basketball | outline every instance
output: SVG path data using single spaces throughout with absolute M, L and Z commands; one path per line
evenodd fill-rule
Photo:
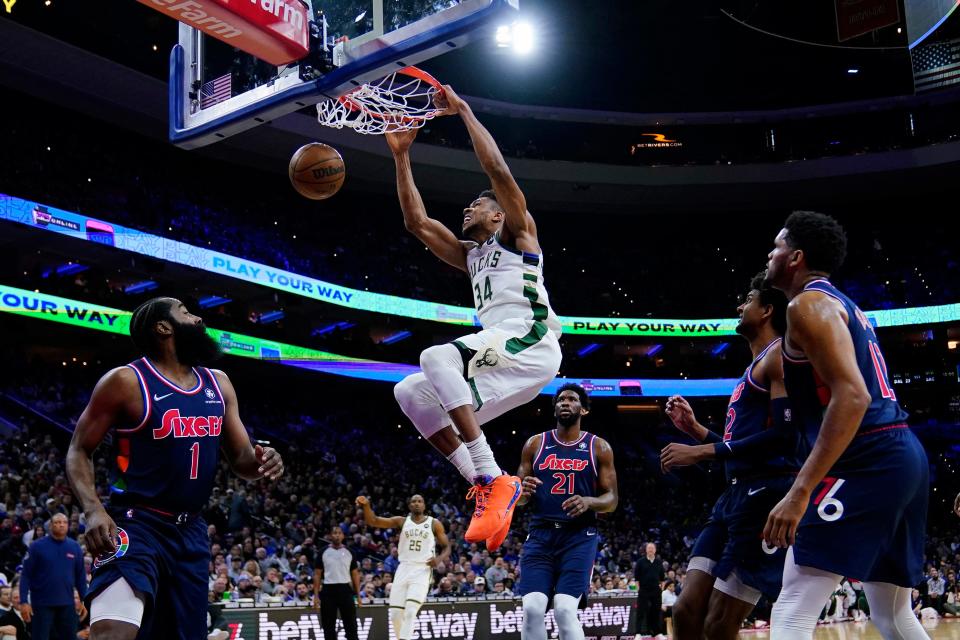
M 337 150 L 323 143 L 313 142 L 300 147 L 293 155 L 289 164 L 288 172 L 291 183 L 298 193 L 307 198 L 315 200 L 324 200 L 336 194 L 343 184 L 345 177 L 345 166 L 342 158 Z

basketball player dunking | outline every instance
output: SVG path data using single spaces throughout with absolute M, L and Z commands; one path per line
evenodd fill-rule
M 221 448 L 237 476 L 251 481 L 263 477 L 275 480 L 284 472 L 281 458 L 275 450 L 252 445 L 239 415 L 235 390 L 224 372 L 196 366 L 219 355 L 219 345 L 207 335 L 202 319 L 190 313 L 179 300 L 155 297 L 133 311 L 129 334 L 144 356 L 126 366 L 111 370 L 98 382 L 74 432 L 66 459 L 67 477 L 86 514 L 85 546 L 96 560 L 88 596 L 92 640 L 172 639 L 191 640 L 207 637 L 208 568 L 210 558 L 207 526 L 198 512 L 209 502 Z M 92 455 L 111 428 L 114 432 L 114 479 L 108 506 L 104 507 L 97 494 Z
M 362 507 L 366 524 L 383 529 L 400 529 L 400 539 L 398 544 L 400 564 L 393 581 L 389 604 L 394 634 L 400 640 L 410 640 L 413 636 L 413 629 L 419 609 L 426 600 L 433 574 L 433 569 L 446 561 L 450 554 L 450 545 L 443 524 L 434 518 L 426 515 L 425 499 L 417 493 L 408 500 L 409 516 L 379 517 L 374 513 L 366 496 L 359 496 L 355 503 Z
M 577 616 L 578 602 L 588 590 L 598 546 L 596 512 L 614 512 L 618 503 L 618 489 L 612 449 L 605 440 L 581 430 L 581 419 L 589 412 L 589 397 L 581 385 L 564 384 L 554 397 L 556 428 L 529 438 L 523 448 L 518 475 L 523 478 L 523 495 L 521 504 L 531 501 L 530 531 L 521 551 L 519 592 L 522 596 L 523 622 L 521 637 L 525 640 L 546 640 L 545 614 L 552 596 L 556 622 L 561 640 L 584 640 L 584 633 Z
M 398 193 L 406 227 L 440 259 L 470 275 L 476 310 L 483 330 L 446 344 L 430 347 L 421 354 L 421 372 L 404 378 L 394 389 L 398 403 L 422 435 L 454 465 L 473 487 L 467 496 L 476 500 L 476 509 L 464 538 L 470 542 L 486 541 L 488 550 L 497 549 L 506 535 L 522 488 L 518 477 L 503 474 L 479 425 L 532 400 L 557 373 L 562 358 L 558 342 L 562 325 L 550 307 L 543 279 L 543 261 L 533 218 L 527 210 L 526 201 L 492 137 L 452 89 L 445 86 L 446 114 L 459 114 L 471 138 L 477 156 L 494 189 L 480 193 L 463 211 L 462 233 L 468 240 L 460 241 L 443 223 L 428 217 L 413 179 L 409 151 L 417 130 L 385 134 L 396 163 Z
M 743 621 L 764 594 L 773 602 L 780 591 L 785 551 L 765 544 L 761 536 L 769 511 L 787 492 L 800 465 L 798 433 L 792 422 L 782 375 L 781 340 L 786 328 L 786 298 L 782 292 L 764 284 L 764 272 L 754 278 L 743 303 L 738 308 L 740 320 L 735 331 L 748 340 L 753 357 L 731 395 L 722 438 L 699 424 L 689 403 L 679 395 L 667 400 L 666 412 L 676 427 L 704 445 L 668 444 L 660 454 L 663 471 L 711 459 L 724 460 L 728 486 L 715 505 L 691 552 L 686 583 L 673 609 L 674 636 L 677 640 L 736 639 Z
M 811 639 L 821 608 L 843 576 L 862 579 L 872 619 L 885 639 L 919 639 L 928 637 L 911 610 L 911 588 L 922 576 L 929 477 L 926 453 L 906 423 L 907 415 L 897 401 L 872 324 L 859 308 L 827 279 L 842 263 L 846 253 L 846 234 L 836 220 L 821 213 L 798 211 L 788 217 L 769 255 L 768 281 L 788 297 L 788 325 L 782 348 L 785 384 L 794 419 L 810 452 L 789 492 L 770 513 L 764 532 L 765 541 L 789 548 L 785 562 L 782 591 L 773 609 L 771 633 L 772 640 Z

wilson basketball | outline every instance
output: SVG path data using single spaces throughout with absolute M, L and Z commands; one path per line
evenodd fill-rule
M 342 158 L 337 150 L 323 143 L 313 142 L 300 147 L 293 155 L 289 163 L 288 174 L 293 187 L 304 197 L 315 200 L 323 200 L 335 195 L 345 181 L 345 166 Z

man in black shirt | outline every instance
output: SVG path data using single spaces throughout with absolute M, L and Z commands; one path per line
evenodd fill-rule
M 662 561 L 656 554 L 656 544 L 648 543 L 645 549 L 645 555 L 638 560 L 635 569 L 635 578 L 638 584 L 638 592 L 637 615 L 640 634 L 656 636 L 661 634 L 661 604 L 662 588 L 665 578 Z

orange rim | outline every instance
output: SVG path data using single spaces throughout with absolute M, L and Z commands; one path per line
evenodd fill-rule
M 430 85 L 437 91 L 437 95 L 442 97 L 445 93 L 440 82 L 430 74 L 414 66 L 408 66 L 393 73 L 406 75 L 420 80 Z M 350 99 L 350 95 L 355 92 L 360 90 L 362 86 L 354 89 L 338 98 L 338 101 L 352 111 L 363 111 L 376 118 L 383 119 L 387 119 L 384 115 L 368 109 Z M 424 116 L 401 116 L 396 119 L 402 122 L 408 122 L 428 119 Z

